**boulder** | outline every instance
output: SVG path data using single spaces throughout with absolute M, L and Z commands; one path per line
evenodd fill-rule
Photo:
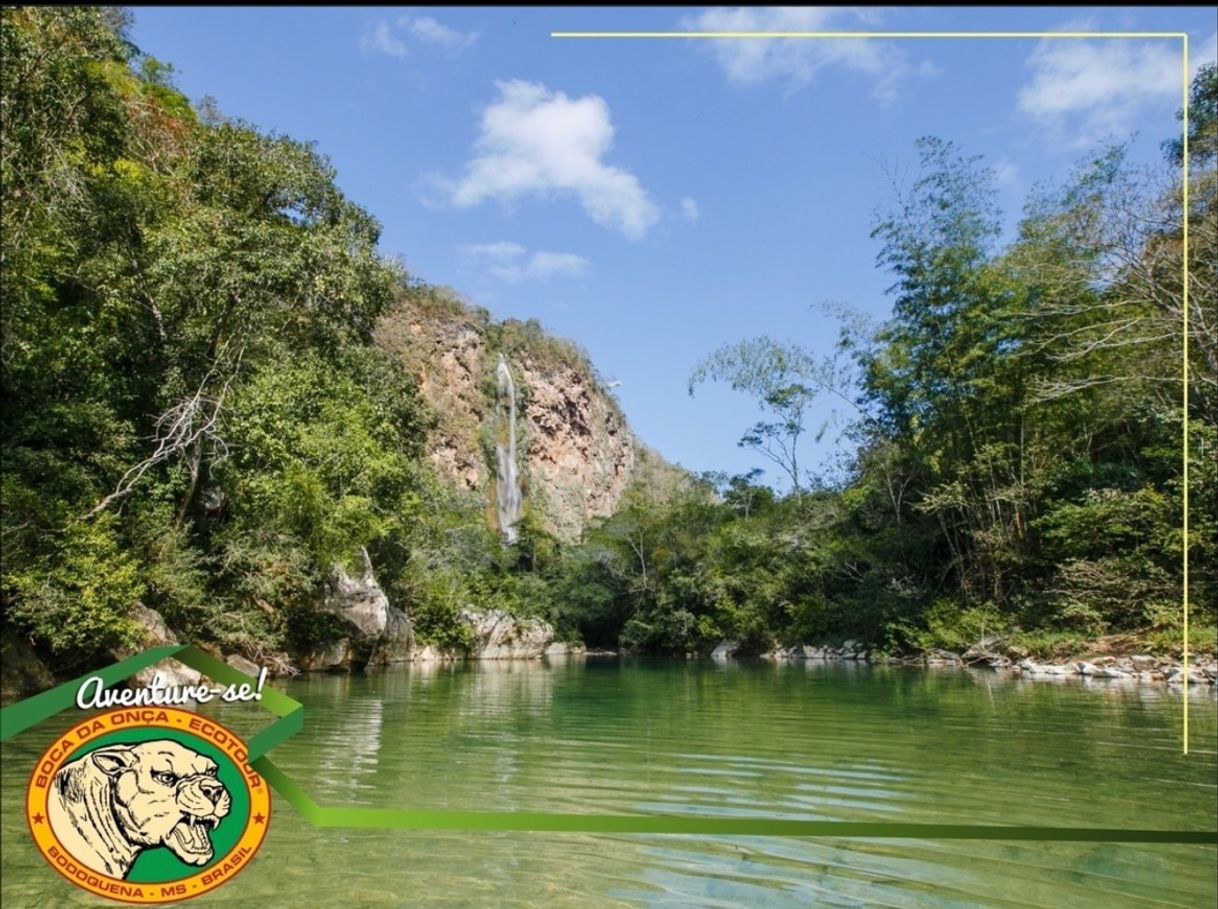
M 412 662 L 434 662 L 439 660 L 439 649 L 434 645 L 428 644 L 416 650 L 412 655 Z
M 970 647 L 961 656 L 962 661 L 967 665 L 985 665 L 997 668 L 1002 668 L 1010 665 L 1010 660 L 997 648 L 1001 643 L 999 639 L 988 639 L 983 642 Z
M 314 671 L 339 671 L 363 669 L 407 662 L 412 658 L 415 642 L 412 625 L 404 612 L 392 606 L 376 578 L 367 550 L 360 547 L 355 571 L 351 574 L 341 565 L 333 567 L 317 609 L 338 619 L 342 635 L 337 640 L 324 642 L 301 656 L 301 668 Z
M 319 609 L 336 617 L 346 624 L 357 637 L 369 641 L 376 641 L 382 636 L 389 622 L 389 600 L 376 580 L 367 550 L 360 547 L 356 574 L 350 575 L 343 566 L 335 566 L 330 575 Z
M 518 619 L 503 610 L 477 610 L 466 606 L 460 613 L 460 620 L 471 627 L 473 640 L 467 655 L 475 659 L 539 659 L 553 640 L 554 630 L 549 624 L 538 619 Z
M 1079 674 L 1075 666 L 1067 664 L 1055 664 L 1040 667 L 1042 674 L 1061 677 L 1068 676 L 1073 676 Z
M 262 667 L 250 660 L 239 654 L 231 654 L 224 660 L 228 665 L 247 675 L 257 679 L 261 671 Z
M 583 657 L 586 653 L 586 649 L 582 643 L 553 642 L 545 650 L 543 655 L 546 660 L 563 661 L 575 657 Z
M 9 702 L 47 690 L 55 685 L 54 676 L 37 655 L 27 641 L 18 635 L 5 634 L 0 649 L 0 701 Z
M 925 660 L 927 665 L 940 667 L 947 666 L 958 666 L 961 662 L 961 656 L 955 652 L 940 650 L 933 650 L 926 654 Z
M 412 625 L 404 613 L 395 607 L 388 606 L 385 628 L 375 646 L 368 665 L 381 666 L 398 664 L 410 661 L 415 647 L 415 638 Z
M 350 638 L 344 637 L 319 644 L 299 657 L 300 667 L 307 671 L 321 671 L 342 672 L 362 668 L 363 662 Z
M 723 639 L 716 646 L 711 653 L 711 658 L 715 660 L 725 660 L 734 655 L 738 646 L 736 642 Z
M 1208 684 L 1210 680 L 1204 671 L 1197 668 L 1190 667 L 1187 673 L 1187 680 L 1190 685 L 1203 685 Z M 1169 685 L 1183 685 L 1186 675 L 1182 667 L 1174 667 L 1167 676 L 1166 680 Z
M 413 662 L 424 663 L 430 663 L 454 660 L 463 658 L 464 655 L 440 648 L 435 645 L 429 644 L 417 650 L 413 653 L 411 658 Z
M 117 660 L 125 659 L 147 648 L 176 644 L 182 641 L 182 636 L 170 628 L 160 613 L 137 602 L 128 616 L 142 628 L 143 640 L 141 645 L 133 649 L 117 648 L 110 653 Z M 203 676 L 200 672 L 174 659 L 167 659 L 134 673 L 128 680 L 133 686 L 146 687 L 150 685 L 157 674 L 161 675 L 164 685 L 170 687 L 184 687 L 197 685 Z

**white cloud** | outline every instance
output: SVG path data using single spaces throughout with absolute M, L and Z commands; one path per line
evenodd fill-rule
M 381 53 L 401 59 L 405 59 L 408 54 L 408 50 L 406 44 L 394 35 L 390 25 L 382 20 L 375 28 L 372 33 L 361 38 L 360 45 L 361 49 L 367 53 Z
M 519 283 L 525 281 L 546 281 L 555 277 L 577 277 L 583 274 L 588 264 L 587 258 L 571 253 L 539 250 L 529 255 L 527 249 L 520 244 L 508 241 L 500 241 L 495 243 L 461 246 L 458 251 L 464 261 L 483 270 L 492 277 L 508 283 Z
M 525 277 L 530 279 L 547 280 L 551 277 L 560 276 L 576 277 L 582 274 L 587 266 L 588 260 L 576 254 L 544 251 L 537 251 L 530 258 L 524 272 Z
M 476 42 L 479 36 L 476 32 L 464 33 L 443 25 L 431 17 L 422 17 L 415 19 L 404 16 L 398 19 L 399 25 L 407 30 L 421 41 L 437 45 L 447 50 L 456 51 L 470 47 Z
M 1190 55 L 1191 71 L 1194 76 L 1200 68 L 1208 63 L 1218 62 L 1218 31 L 1214 31 L 1200 46 L 1196 46 L 1191 49 Z
M 500 241 L 494 243 L 465 245 L 460 247 L 459 251 L 462 257 L 468 260 L 485 262 L 504 263 L 518 258 L 527 252 L 526 248 L 517 243 L 509 241 Z
M 836 67 L 860 74 L 870 79 L 875 97 L 885 103 L 896 98 L 898 82 L 910 75 L 934 76 L 938 70 L 932 66 L 911 67 L 904 51 L 891 42 L 878 39 L 780 39 L 716 39 L 696 42 L 708 47 L 729 81 L 741 84 L 756 84 L 772 79 L 786 80 L 789 92 L 810 84 L 820 69 Z M 696 16 L 683 18 L 681 24 L 686 30 L 720 32 L 851 31 L 874 27 L 880 17 L 877 10 L 819 7 L 721 8 L 708 9 Z
M 1013 188 L 1018 186 L 1020 181 L 1020 172 L 1018 166 L 1008 158 L 1003 157 L 997 160 L 993 166 L 994 177 L 997 185 L 1006 188 Z
M 574 99 L 537 83 L 515 80 L 496 83 L 500 96 L 483 110 L 474 156 L 467 164 L 459 180 L 435 180 L 453 205 L 465 208 L 493 199 L 506 204 L 523 197 L 574 197 L 593 221 L 637 240 L 660 218 L 658 209 L 633 173 L 603 161 L 611 146 L 615 130 L 606 101 L 593 94 Z
M 408 39 L 437 46 L 448 52 L 458 52 L 473 45 L 479 37 L 477 32 L 463 33 L 442 24 L 432 17 L 420 17 L 400 16 L 393 25 L 383 20 L 376 25 L 371 33 L 360 39 L 360 47 L 366 53 L 381 53 L 403 60 L 409 55 Z
M 1018 93 L 1018 111 L 1041 123 L 1056 140 L 1070 147 L 1080 147 L 1129 132 L 1139 115 L 1155 108 L 1174 110 L 1181 98 L 1181 61 L 1178 42 L 1099 39 L 1047 39 L 1040 42 L 1026 61 L 1033 78 Z M 1193 72 L 1213 56 L 1216 37 L 1211 37 L 1207 50 L 1193 56 Z
M 700 208 L 696 200 L 689 197 L 683 197 L 680 201 L 681 215 L 684 220 L 691 223 L 696 223 L 700 218 Z

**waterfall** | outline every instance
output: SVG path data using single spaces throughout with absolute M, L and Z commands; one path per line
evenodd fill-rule
M 496 444 L 497 464 L 496 484 L 498 523 L 507 543 L 515 543 L 517 539 L 517 524 L 523 516 L 523 500 L 518 477 L 516 449 L 516 400 L 514 382 L 504 357 L 500 353 L 497 368 L 497 390 L 501 402 L 506 399 L 508 418 L 506 444 L 501 430 Z

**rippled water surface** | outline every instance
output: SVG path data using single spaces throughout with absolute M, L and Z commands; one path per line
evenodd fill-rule
M 1215 698 L 1205 690 L 1190 696 L 1191 754 L 1180 755 L 1181 694 L 1164 689 L 1007 680 L 993 675 L 851 666 L 590 661 L 560 665 L 521 663 L 411 668 L 364 676 L 320 676 L 288 682 L 287 691 L 307 706 L 305 730 L 272 752 L 277 763 L 324 805 L 616 813 L 655 813 L 830 820 L 1213 829 L 1218 808 Z M 814 907 L 1204 907 L 1218 905 L 1218 848 L 1199 846 L 658 836 L 315 830 L 279 799 L 266 843 L 249 870 L 189 906 L 279 907 Z M 20 806 L 33 758 L 76 717 L 65 714 L 3 745 L 2 903 L 5 908 L 108 904 L 58 880 L 31 846 Z M 252 706 L 208 707 L 208 711 L 248 736 L 266 721 Z

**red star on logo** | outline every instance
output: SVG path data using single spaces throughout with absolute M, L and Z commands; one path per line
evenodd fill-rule
M 262 824 L 265 820 L 265 816 L 261 814 L 256 814 L 253 819 L 255 824 Z
M 33 820 L 35 824 L 41 824 L 44 820 L 44 816 L 39 813 L 33 816 Z

